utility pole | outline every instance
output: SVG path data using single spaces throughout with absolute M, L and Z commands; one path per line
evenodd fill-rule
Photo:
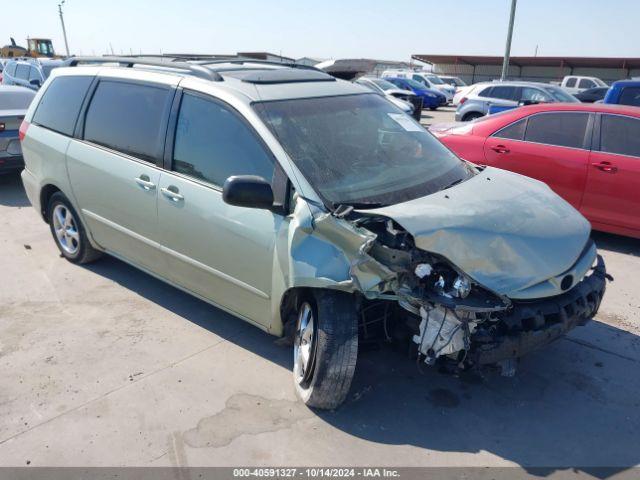
M 59 14 L 62 28 L 65 45 L 66 53 L 67 57 L 71 56 L 70 55 L 67 38 L 66 32 L 63 15 L 62 8 L 62 6 L 65 2 L 65 0 L 62 0 L 60 4 L 58 4 Z
M 502 69 L 501 79 L 502 81 L 506 80 L 508 73 L 509 62 L 511 46 L 515 15 L 516 7 L 517 0 L 511 0 L 511 7 L 507 38 L 505 52 Z

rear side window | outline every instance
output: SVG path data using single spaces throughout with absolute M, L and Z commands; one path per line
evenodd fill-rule
M 146 161 L 153 162 L 160 156 L 165 133 L 163 128 L 166 124 L 171 101 L 171 90 L 167 88 L 113 81 L 101 81 L 95 91 L 86 115 L 84 130 L 84 139 L 91 142 L 111 148 Z
M 503 128 L 497 132 L 492 136 L 506 139 L 519 140 L 523 140 L 525 132 L 526 122 L 526 118 L 515 122 Z
M 78 115 L 83 101 L 93 78 L 89 76 L 63 76 L 54 79 L 45 92 L 38 106 L 32 119 L 33 123 L 68 136 L 72 136 Z
M 29 77 L 29 73 L 30 69 L 29 65 L 22 64 L 18 64 L 16 70 L 15 77 L 20 79 L 27 80 Z
M 173 170 L 180 173 L 200 179 L 221 187 L 228 177 L 235 175 L 257 175 L 270 182 L 273 176 L 274 168 L 273 160 L 256 136 L 237 114 L 221 103 L 185 93 L 182 99 L 176 130 L 173 160 Z
M 603 115 L 601 118 L 601 143 L 600 150 L 604 152 L 640 157 L 640 120 L 635 118 L 615 115 Z
M 494 88 L 495 87 L 488 87 L 478 93 L 478 96 L 481 97 L 492 97 L 492 92 Z
M 575 86 L 576 84 L 577 79 L 574 76 L 573 78 L 569 78 L 566 83 L 565 86 L 570 88 Z
M 531 142 L 566 147 L 579 148 L 583 147 L 589 115 L 585 113 L 571 112 L 563 113 L 544 113 L 531 116 L 528 120 L 528 124 L 526 129 L 525 140 Z
M 507 100 L 515 100 L 515 88 L 507 86 L 495 86 L 491 92 L 490 97 L 495 98 Z
M 621 96 L 620 94 L 619 104 L 634 106 L 640 106 L 640 87 L 625 87 L 622 91 Z
M 36 67 L 31 67 L 30 69 L 29 80 L 42 80 L 42 78 L 39 72 Z
M 10 63 L 10 64 L 6 66 L 5 73 L 9 74 L 10 76 L 14 76 L 15 74 L 16 64 L 14 63 Z

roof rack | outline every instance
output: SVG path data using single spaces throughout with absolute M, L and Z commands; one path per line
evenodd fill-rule
M 222 75 L 198 64 L 184 62 L 147 60 L 138 58 L 128 57 L 105 56 L 103 57 L 75 57 L 68 59 L 64 62 L 64 66 L 73 67 L 83 64 L 102 63 L 115 63 L 123 67 L 132 68 L 136 65 L 150 66 L 163 68 L 171 70 L 183 70 L 187 71 L 192 75 L 206 80 L 219 81 L 223 81 Z
M 269 65 L 301 69 L 319 71 L 325 73 L 324 71 L 313 66 L 304 65 L 288 62 L 281 62 L 266 60 L 247 58 L 249 57 L 231 57 L 227 59 L 205 60 L 200 60 L 193 63 L 195 64 L 205 66 L 209 65 L 224 64 L 236 64 L 241 65 L 246 63 L 250 63 L 262 65 Z M 177 57 L 172 61 L 183 61 L 183 57 Z

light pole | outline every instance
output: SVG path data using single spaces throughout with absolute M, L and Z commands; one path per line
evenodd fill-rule
M 515 15 L 516 7 L 517 0 L 511 0 L 511 7 L 507 38 L 505 52 L 503 62 L 501 77 L 502 81 L 506 80 L 508 73 L 509 62 L 511 46 Z
M 60 4 L 58 4 L 59 14 L 62 28 L 65 45 L 66 53 L 67 57 L 69 57 L 70 56 L 67 38 L 66 32 L 63 15 L 62 8 L 62 6 L 65 2 L 65 0 L 62 0 Z

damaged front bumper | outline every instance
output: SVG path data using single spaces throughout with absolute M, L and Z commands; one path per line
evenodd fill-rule
M 491 336 L 485 329 L 479 329 L 471 338 L 471 345 L 467 358 L 471 363 L 477 365 L 500 364 L 508 360 L 519 358 L 555 340 L 576 326 L 585 324 L 597 313 L 606 288 L 606 281 L 609 277 L 602 257 L 598 255 L 596 264 L 591 273 L 569 291 L 557 296 L 529 301 L 513 301 L 512 308 L 497 315 L 496 330 Z

